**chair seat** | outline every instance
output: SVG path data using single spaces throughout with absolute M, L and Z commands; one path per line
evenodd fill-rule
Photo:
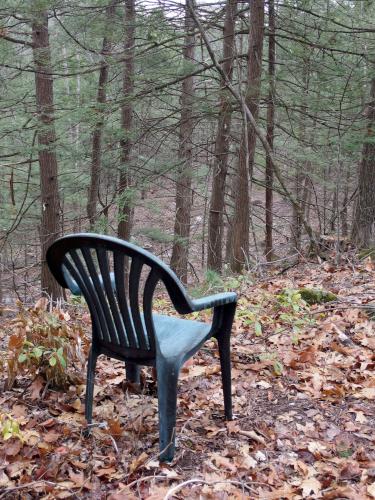
M 195 353 L 210 335 L 211 325 L 206 323 L 183 319 L 176 317 L 154 314 L 153 317 L 155 329 L 155 335 L 161 355 L 165 358 L 179 358 L 183 361 Z

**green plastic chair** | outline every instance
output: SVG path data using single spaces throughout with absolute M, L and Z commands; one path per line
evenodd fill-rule
M 125 362 L 127 379 L 132 382 L 139 382 L 139 365 L 153 366 L 157 369 L 160 461 L 170 461 L 174 458 L 177 393 L 177 385 L 180 368 L 211 336 L 218 340 L 224 398 L 224 411 L 226 419 L 232 419 L 230 345 L 230 336 L 238 297 L 235 293 L 223 293 L 196 300 L 192 300 L 175 274 L 157 257 L 137 246 L 116 238 L 94 234 L 81 233 L 63 237 L 54 242 L 48 250 L 47 257 L 49 268 L 60 285 L 75 294 L 82 294 L 87 302 L 92 318 L 92 343 L 88 360 L 85 414 L 88 424 L 92 424 L 92 414 L 95 368 L 98 356 L 102 354 Z M 177 312 L 182 315 L 211 308 L 214 309 L 212 324 L 155 314 L 151 311 L 153 296 L 158 281 L 163 282 Z M 145 267 L 148 274 L 142 288 L 141 272 Z M 125 272 L 129 268 L 128 279 Z

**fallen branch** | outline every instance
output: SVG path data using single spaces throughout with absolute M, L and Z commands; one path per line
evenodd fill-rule
M 10 487 L 4 490 L 0 496 L 0 500 L 5 497 L 10 493 L 23 489 L 32 488 L 30 487 L 35 487 L 38 485 L 43 485 L 55 487 L 58 487 L 58 483 L 50 482 L 52 481 L 42 480 L 36 480 L 38 481 L 34 481 L 20 485 L 21 486 Z
M 217 481 L 207 481 L 203 479 L 190 479 L 179 484 L 169 489 L 165 496 L 163 500 L 168 500 L 178 491 L 185 486 L 192 484 L 203 484 L 207 485 L 212 486 L 216 484 L 229 484 L 239 486 L 243 489 L 246 489 L 256 495 L 256 490 L 255 490 L 245 483 L 238 481 L 219 480 Z

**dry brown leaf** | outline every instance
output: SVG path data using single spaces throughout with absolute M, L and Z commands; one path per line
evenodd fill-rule
M 363 411 L 356 411 L 355 414 L 356 414 L 355 421 L 361 423 L 366 423 L 368 420 Z
M 358 494 L 359 493 L 355 491 L 355 489 L 350 486 L 346 485 L 347 486 L 339 486 L 329 490 L 329 491 L 324 492 L 323 499 L 326 500 L 346 499 L 353 500 L 359 500 Z
M 373 482 L 373 483 L 367 486 L 367 493 L 373 498 L 375 498 L 375 482 Z
M 40 435 L 37 431 L 33 430 L 24 430 L 22 434 L 23 442 L 28 445 L 31 446 L 33 446 L 37 444 L 40 440 Z
M 110 434 L 114 436 L 121 436 L 123 433 L 123 429 L 122 429 L 120 420 L 117 418 L 113 418 L 115 419 L 111 419 L 107 420 L 108 425 Z
M 259 493 L 258 498 L 264 500 L 277 500 L 286 499 L 291 500 L 296 497 L 295 496 L 295 491 L 292 486 L 286 484 L 283 487 L 269 491 L 262 488 L 259 488 Z
M 6 445 L 4 448 L 5 453 L 7 456 L 11 456 L 13 457 L 17 455 L 20 451 L 22 448 L 22 442 L 18 439 L 13 439 L 8 441 L 7 441 Z
M 55 443 L 61 436 L 61 434 L 53 430 L 52 430 L 48 432 L 43 436 L 44 441 L 48 443 Z
M 265 445 L 266 444 L 265 439 L 254 431 L 251 431 L 242 430 L 238 431 L 239 434 L 247 437 L 263 445 Z
M 374 400 L 375 398 L 375 387 L 366 387 L 361 389 L 353 395 L 355 396 L 353 397 L 360 398 L 365 398 L 370 400 Z
M 371 256 L 370 256 L 365 259 L 365 267 L 364 265 L 365 270 L 370 272 L 375 270 L 375 263 L 372 259 Z
M 237 471 L 237 469 L 235 465 L 227 458 L 217 453 L 215 453 L 210 455 L 211 460 L 217 467 L 226 469 L 233 473 Z
M 95 474 L 98 478 L 99 477 L 105 476 L 110 477 L 111 475 L 116 473 L 116 468 L 114 467 L 110 467 L 106 468 L 102 468 L 95 470 Z
M 77 398 L 72 404 L 71 402 L 71 407 L 77 411 L 79 413 L 83 413 L 84 411 L 84 406 L 79 398 Z
M 24 342 L 24 336 L 22 335 L 14 334 L 9 337 L 8 346 L 10 351 L 15 350 L 17 350 L 21 348 Z
M 314 499 L 320 496 L 322 486 L 319 480 L 318 481 L 315 477 L 311 477 L 302 481 L 300 487 L 302 491 L 303 498 L 311 498 L 311 495 L 314 495 Z
M 360 468 L 358 463 L 353 461 L 348 461 L 343 467 L 340 472 L 340 477 L 345 480 L 351 480 L 360 477 L 362 472 Z
M 12 408 L 12 415 L 16 418 L 21 417 L 25 417 L 27 414 L 27 407 L 23 405 L 18 404 L 14 404 Z
M 33 382 L 30 387 L 31 391 L 30 398 L 33 400 L 39 399 L 40 395 L 41 392 L 44 387 L 45 383 L 44 379 L 40 376 L 38 376 Z
M 140 466 L 144 464 L 148 457 L 148 454 L 144 452 L 141 455 L 131 462 L 130 466 L 129 467 L 129 472 L 130 474 L 136 471 Z
M 81 488 L 92 489 L 92 486 L 87 479 L 85 479 L 84 473 L 81 471 L 77 472 L 77 473 L 72 470 L 70 470 L 69 474 L 69 478 L 72 480 L 74 484 L 74 488 Z
M 184 380 L 190 378 L 204 375 L 206 371 L 207 367 L 204 365 L 194 365 L 186 368 L 184 372 L 181 374 L 180 379 Z
M 11 481 L 7 475 L 3 470 L 0 470 L 0 488 L 10 488 L 14 487 L 14 481 Z

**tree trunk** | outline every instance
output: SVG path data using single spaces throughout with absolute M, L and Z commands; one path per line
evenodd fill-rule
M 132 225 L 133 211 L 132 188 L 133 183 L 130 162 L 131 158 L 132 144 L 133 107 L 131 100 L 134 88 L 134 68 L 135 46 L 135 0 L 125 0 L 125 35 L 124 50 L 125 54 L 124 59 L 123 86 L 123 99 L 124 103 L 121 112 L 121 122 L 123 130 L 123 138 L 121 141 L 121 167 L 119 185 L 119 211 L 118 234 L 119 238 L 126 240 L 130 239 Z
M 254 127 L 250 126 L 245 126 L 241 141 L 237 175 L 235 197 L 235 206 L 233 222 L 231 268 L 233 272 L 240 272 L 247 263 L 249 254 L 249 232 L 250 210 L 249 182 L 252 178 L 255 153 L 256 141 L 257 136 Z M 251 0 L 250 5 L 250 23 L 249 38 L 248 61 L 248 74 L 247 89 L 245 98 L 246 104 L 256 121 L 258 116 L 262 66 L 262 60 L 264 29 L 264 0 Z
M 355 245 L 360 248 L 367 248 L 375 245 L 375 144 L 374 140 L 375 132 L 375 78 L 373 78 L 370 93 L 370 101 L 367 107 L 366 114 L 368 120 L 366 138 L 365 136 L 362 152 L 362 158 L 359 171 L 358 196 L 355 208 L 352 232 L 352 240 Z
M 54 122 L 53 89 L 53 82 L 51 72 L 51 55 L 49 42 L 48 21 L 47 11 L 35 12 L 36 16 L 32 25 L 32 48 L 35 70 L 36 107 L 38 122 L 38 141 L 39 149 L 38 153 L 40 169 L 41 197 L 42 212 L 40 233 L 42 261 L 41 282 L 42 291 L 48 294 L 54 300 L 62 296 L 60 287 L 50 272 L 45 259 L 47 249 L 60 234 L 60 206 L 58 186 L 58 169 L 55 146 L 56 138 Z
M 350 172 L 349 168 L 347 166 L 346 169 L 344 189 L 344 193 L 341 212 L 341 233 L 344 238 L 348 238 L 348 214 L 349 194 Z
M 223 215 L 225 199 L 225 184 L 227 173 L 231 119 L 232 110 L 231 101 L 231 94 L 225 86 L 225 79 L 221 78 L 220 108 L 215 146 L 215 162 L 213 174 L 211 200 L 210 207 L 208 231 L 208 244 L 207 267 L 216 271 L 221 271 L 222 265 L 223 221 Z M 232 81 L 234 50 L 235 28 L 235 21 L 237 6 L 237 0 L 227 0 L 225 20 L 223 34 L 223 57 L 224 61 L 222 66 L 223 70 L 229 81 Z
M 181 104 L 181 115 L 179 135 L 179 169 L 177 174 L 176 191 L 176 208 L 174 230 L 174 240 L 171 259 L 171 266 L 178 276 L 183 282 L 187 282 L 188 255 L 188 251 L 190 232 L 191 208 L 192 158 L 192 138 L 194 126 L 193 121 L 194 77 L 189 75 L 182 83 L 182 91 L 180 100 Z M 189 6 L 190 0 L 186 0 L 185 17 L 185 37 L 183 53 L 184 60 L 190 64 L 194 61 L 195 46 L 194 23 Z
M 116 0 L 112 0 L 111 4 L 106 9 L 106 22 L 105 33 L 103 39 L 101 55 L 102 59 L 100 67 L 97 97 L 97 107 L 95 110 L 97 117 L 92 139 L 92 158 L 90 170 L 90 183 L 88 195 L 87 210 L 87 214 L 89 222 L 90 230 L 94 229 L 95 224 L 97 217 L 97 206 L 100 180 L 102 149 L 102 138 L 104 122 L 104 106 L 106 102 L 106 87 L 108 80 L 109 67 L 106 58 L 111 49 L 111 40 L 108 33 L 111 28 L 115 12 Z
M 274 0 L 268 0 L 268 7 L 269 29 L 268 60 L 268 66 L 269 88 L 267 112 L 267 139 L 271 149 L 273 150 L 274 134 L 274 120 L 275 108 L 274 104 L 275 92 L 275 59 L 276 55 L 275 32 L 275 13 Z M 265 183 L 266 183 L 265 200 L 265 222 L 266 226 L 265 233 L 265 254 L 267 261 L 272 261 L 273 255 L 273 170 L 272 161 L 267 153 L 266 160 Z
M 309 170 L 309 164 L 308 159 L 296 164 L 295 183 L 295 196 L 298 206 L 293 206 L 292 224 L 291 231 L 291 251 L 294 252 L 295 250 L 299 251 L 301 247 L 302 227 L 302 217 L 304 217 L 303 196 L 303 187 L 305 180 L 305 172 Z M 306 49 L 306 54 L 303 58 L 302 78 L 303 82 L 303 93 L 301 109 L 300 136 L 300 140 L 303 146 L 304 145 L 306 136 L 306 124 L 308 113 L 308 100 L 310 81 L 310 54 Z

